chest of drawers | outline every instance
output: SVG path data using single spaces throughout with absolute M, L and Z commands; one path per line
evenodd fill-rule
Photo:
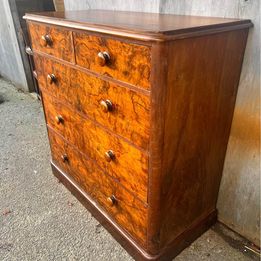
M 252 23 L 248 20 L 241 20 L 109 11 L 90 11 L 36 13 L 25 15 L 29 29 L 37 77 L 41 93 L 52 155 L 51 165 L 54 173 L 64 184 L 129 252 L 138 260 L 170 260 L 215 222 L 217 213 L 216 203 L 233 113 L 243 57 L 249 28 Z

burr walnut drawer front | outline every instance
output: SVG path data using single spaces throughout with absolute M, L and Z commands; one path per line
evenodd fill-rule
M 77 148 L 89 157 L 96 161 L 99 166 L 107 173 L 116 179 L 125 187 L 145 202 L 147 202 L 148 158 L 147 153 L 136 148 L 120 138 L 98 126 L 93 122 L 83 117 L 51 96 L 46 95 L 43 91 L 42 96 L 45 109 L 46 120 L 49 127 L 53 129 L 60 134 Z
M 149 139 L 149 117 L 150 105 L 149 96 L 140 93 L 117 85 L 113 83 L 107 82 L 78 70 L 54 61 L 47 59 L 39 55 L 35 55 L 35 63 L 38 74 L 38 81 L 41 89 L 53 94 L 57 98 L 72 106 L 76 110 L 86 115 L 111 130 L 128 139 L 138 146 L 144 149 L 148 149 Z
M 151 49 L 147 46 L 124 42 L 104 37 L 90 35 L 85 32 L 73 32 L 76 64 L 89 69 L 98 73 L 103 74 L 121 81 L 146 89 L 150 89 L 151 59 Z
M 139 240 L 143 245 L 146 239 L 147 208 L 147 205 L 143 203 L 125 190 L 116 182 L 105 174 L 103 172 L 99 167 L 81 153 L 73 148 L 62 138 L 49 129 L 49 136 L 53 162 L 76 181 L 82 189 L 86 192 L 104 208 L 111 216 L 113 218 L 135 238 Z
M 73 62 L 74 60 L 73 46 L 72 33 L 71 31 L 60 27 L 54 27 L 54 26 L 29 22 L 28 26 L 30 33 L 31 41 L 33 50 L 39 51 L 56 57 L 64 60 L 69 62 Z

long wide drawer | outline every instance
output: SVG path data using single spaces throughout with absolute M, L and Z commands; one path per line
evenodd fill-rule
M 71 105 L 76 110 L 85 114 L 96 121 L 129 140 L 138 146 L 144 149 L 148 149 L 149 139 L 149 116 L 150 104 L 149 97 L 140 93 L 118 85 L 104 81 L 96 77 L 87 74 L 83 72 L 44 57 L 39 55 L 35 55 L 35 63 L 37 71 L 40 88 L 45 90 L 59 99 Z
M 116 221 L 118 223 L 134 237 L 145 246 L 147 229 L 146 230 L 147 218 L 147 205 L 143 203 L 125 190 L 116 182 L 101 171 L 99 167 L 81 153 L 71 147 L 66 141 L 50 130 L 48 132 L 52 154 L 52 158 L 54 163 L 73 178 L 82 188 L 106 210 Z
M 116 178 L 122 185 L 142 199 L 145 203 L 147 200 L 148 164 L 148 154 L 131 145 L 127 142 L 98 126 L 91 121 L 83 117 L 54 98 L 43 92 L 42 97 L 45 110 L 46 119 L 48 126 L 60 134 L 77 148 L 89 157 L 95 160 L 100 167 L 107 173 Z

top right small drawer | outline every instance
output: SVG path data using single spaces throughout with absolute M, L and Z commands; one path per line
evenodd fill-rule
M 75 51 L 76 64 L 86 68 L 97 73 L 105 75 L 141 88 L 149 90 L 150 88 L 151 60 L 151 48 L 147 46 L 124 42 L 108 38 L 91 35 L 81 32 L 73 32 Z

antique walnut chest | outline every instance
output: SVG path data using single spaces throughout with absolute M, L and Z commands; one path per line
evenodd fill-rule
M 216 203 L 233 113 L 243 57 L 249 28 L 252 22 L 244 20 L 123 12 L 89 10 L 85 11 L 54 12 L 26 14 L 35 66 L 35 76 L 38 80 L 46 121 L 52 156 L 51 164 L 54 174 L 137 260 L 170 260 L 213 224 L 216 219 Z

